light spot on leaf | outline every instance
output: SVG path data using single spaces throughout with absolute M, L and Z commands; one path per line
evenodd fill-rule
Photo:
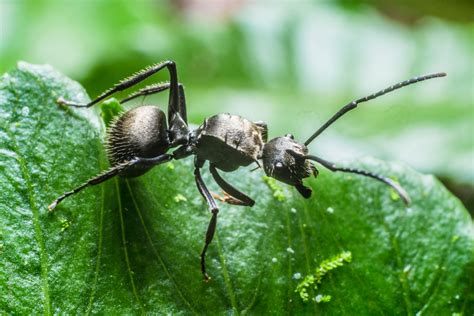
M 174 201 L 178 203 L 180 202 L 184 202 L 187 201 L 187 198 L 181 194 L 179 193 L 175 196 L 174 197 Z
M 318 303 L 326 303 L 330 301 L 332 297 L 330 295 L 326 295 L 318 294 L 314 299 L 315 302 Z
M 61 232 L 63 232 L 70 227 L 70 223 L 67 219 L 63 218 L 60 219 L 61 227 Z
M 30 107 L 24 106 L 21 111 L 21 114 L 26 117 L 27 116 L 28 116 L 30 111 L 29 108 Z

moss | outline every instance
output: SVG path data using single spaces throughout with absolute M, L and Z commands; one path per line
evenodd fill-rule
M 308 287 L 313 286 L 315 290 L 318 289 L 318 285 L 322 283 L 323 277 L 332 270 L 333 270 L 344 265 L 344 262 L 350 263 L 352 259 L 352 253 L 345 251 L 329 259 L 323 261 L 315 270 L 314 274 L 306 276 L 303 281 L 299 283 L 295 291 L 298 292 L 302 300 L 305 302 L 309 301 Z M 319 294 L 314 299 L 317 303 L 324 302 L 329 302 L 332 296 Z
M 277 200 L 281 202 L 283 202 L 286 198 L 286 197 L 284 193 L 283 188 L 279 185 L 275 179 L 265 176 L 263 178 L 264 182 L 268 185 L 273 192 L 273 197 Z

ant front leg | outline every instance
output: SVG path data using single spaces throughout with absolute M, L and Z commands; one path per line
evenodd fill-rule
M 210 279 L 206 271 L 206 267 L 205 258 L 208 247 L 211 242 L 212 242 L 216 228 L 217 220 L 217 215 L 219 211 L 216 203 L 211 194 L 207 188 L 201 176 L 200 171 L 200 167 L 196 166 L 194 173 L 197 187 L 200 193 L 205 199 L 212 214 L 211 220 L 210 220 L 206 234 L 205 243 L 204 247 L 201 253 L 201 271 L 203 275 L 204 280 L 207 281 Z
M 230 197 L 236 199 L 231 202 L 227 201 L 224 197 L 224 201 L 233 204 L 245 206 L 253 206 L 255 203 L 255 201 L 242 192 L 237 189 L 223 179 L 218 172 L 214 165 L 215 164 L 210 164 L 210 170 L 211 174 L 216 182 L 224 192 L 228 194 Z
M 53 211 L 58 204 L 64 199 L 81 191 L 85 188 L 91 186 L 99 184 L 119 174 L 129 168 L 140 165 L 152 166 L 164 163 L 170 161 L 174 157 L 168 154 L 164 154 L 156 157 L 150 158 L 136 158 L 114 166 L 102 173 L 90 179 L 81 185 L 77 187 L 70 191 L 66 192 L 62 195 L 53 201 L 48 207 L 48 211 Z

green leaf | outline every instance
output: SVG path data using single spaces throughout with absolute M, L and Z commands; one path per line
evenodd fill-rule
M 47 212 L 47 205 L 60 194 L 82 183 L 108 166 L 102 145 L 104 132 L 97 109 L 72 109 L 58 106 L 54 101 L 61 96 L 81 103 L 89 100 L 82 87 L 47 67 L 21 63 L 0 80 L 0 311 L 9 314 L 157 313 L 190 314 L 319 314 L 342 315 L 403 314 L 450 315 L 454 313 L 471 314 L 474 306 L 473 289 L 474 240 L 472 219 L 460 203 L 432 176 L 419 174 L 408 167 L 367 158 L 353 164 L 397 179 L 411 195 L 413 204 L 406 208 L 400 200 L 393 200 L 387 187 L 370 179 L 322 171 L 319 177 L 306 182 L 314 188 L 313 198 L 305 201 L 291 188 L 279 183 L 265 183 L 261 169 L 253 172 L 246 168 L 223 176 L 255 198 L 258 203 L 252 208 L 221 204 L 217 235 L 208 252 L 208 268 L 212 281 L 203 283 L 199 267 L 199 256 L 210 215 L 194 184 L 192 157 L 158 167 L 136 179 L 113 179 L 68 198 L 51 214 Z M 303 302 L 295 291 L 301 277 L 312 274 L 320 266 L 333 266 L 330 259 L 344 251 L 352 253 L 352 262 L 327 272 L 316 290 L 308 289 L 309 297 L 326 303 Z M 207 175 L 206 180 L 214 192 L 220 192 Z

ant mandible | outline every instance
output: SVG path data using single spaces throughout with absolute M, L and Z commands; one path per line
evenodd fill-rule
M 87 104 L 79 104 L 59 98 L 57 102 L 62 105 L 77 107 L 90 107 L 106 99 L 117 92 L 122 91 L 135 85 L 163 69 L 167 67 L 170 77 L 170 82 L 151 85 L 141 89 L 119 102 L 124 103 L 141 96 L 151 95 L 169 89 L 168 116 L 160 108 L 150 105 L 143 105 L 127 111 L 116 118 L 107 130 L 106 143 L 107 156 L 112 167 L 72 190 L 65 193 L 52 202 L 48 207 L 51 212 L 63 199 L 76 193 L 87 187 L 101 183 L 115 176 L 132 177 L 140 176 L 157 165 L 194 155 L 194 175 L 198 190 L 206 201 L 212 215 L 206 233 L 205 244 L 200 256 L 202 274 L 205 281 L 210 280 L 206 270 L 205 258 L 206 252 L 215 232 L 219 209 L 213 197 L 202 179 L 200 170 L 208 160 L 210 172 L 215 181 L 226 194 L 225 202 L 246 206 L 253 206 L 255 201 L 224 180 L 218 171 L 230 172 L 254 162 L 260 167 L 259 160 L 263 160 L 263 169 L 268 176 L 295 187 L 305 199 L 311 196 L 311 189 L 303 185 L 302 180 L 312 175 L 317 176 L 318 171 L 310 161 L 314 161 L 331 170 L 358 174 L 370 177 L 382 182 L 393 188 L 401 196 L 405 203 L 410 203 L 410 198 L 402 187 L 388 178 L 371 172 L 357 169 L 338 167 L 333 163 L 308 154 L 307 146 L 328 127 L 343 115 L 356 107 L 360 103 L 368 101 L 405 86 L 428 79 L 445 76 L 445 73 L 437 73 L 413 78 L 396 84 L 374 94 L 353 101 L 343 107 L 309 138 L 302 144 L 298 143 L 291 134 L 275 138 L 267 142 L 267 125 L 263 122 L 252 122 L 239 116 L 227 114 L 218 114 L 204 120 L 203 124 L 194 130 L 190 130 L 187 120 L 185 95 L 183 85 L 178 81 L 176 65 L 173 61 L 166 61 L 146 68 L 121 81 Z M 176 147 L 173 152 L 167 153 L 170 149 Z

